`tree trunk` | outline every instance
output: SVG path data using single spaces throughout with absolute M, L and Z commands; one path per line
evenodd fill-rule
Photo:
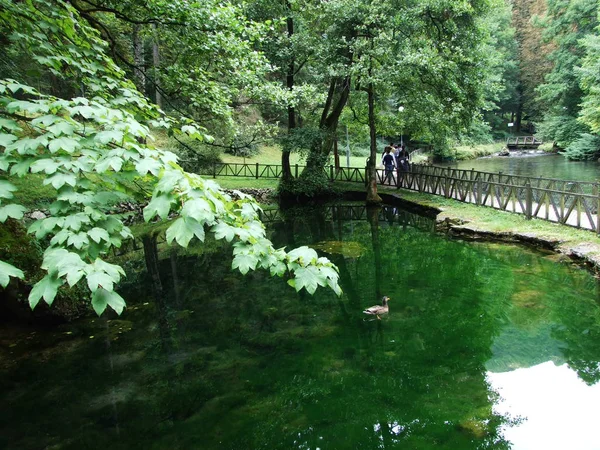
M 318 180 L 327 180 L 327 175 L 324 170 L 329 156 L 333 148 L 338 122 L 349 96 L 351 79 L 348 77 L 332 79 L 330 87 L 320 123 L 320 129 L 323 135 L 322 139 L 314 145 L 310 152 L 306 162 L 306 168 L 301 176 L 304 178 L 310 178 Z
M 374 88 L 372 82 L 370 82 L 367 89 L 368 97 L 368 118 L 370 134 L 370 156 L 367 168 L 367 196 L 366 200 L 367 204 L 379 204 L 383 201 L 377 192 L 377 188 L 376 165 L 378 157 L 375 120 L 374 103 Z
M 292 179 L 292 175 L 290 163 L 290 156 L 291 150 L 289 142 L 282 150 L 282 182 L 288 182 Z M 290 91 L 292 91 L 294 86 L 295 66 L 295 58 L 292 56 L 288 66 L 286 77 L 286 88 Z M 296 127 L 296 112 L 294 106 L 288 106 L 288 137 L 292 135 L 293 131 Z M 294 25 L 293 18 L 291 15 L 291 6 L 288 0 L 286 2 L 286 7 L 288 11 L 287 24 L 287 31 L 290 42 L 294 33 Z
M 159 75 L 160 69 L 160 62 L 159 41 L 158 32 L 156 22 L 153 25 L 153 55 L 154 77 L 155 102 L 159 108 L 162 108 L 162 96 L 160 90 L 160 79 Z
M 164 351 L 169 351 L 171 347 L 170 336 L 170 327 L 167 316 L 167 307 L 163 287 L 160 276 L 158 264 L 158 258 L 157 239 L 155 235 L 144 235 L 143 240 L 144 254 L 147 272 L 151 280 L 151 289 L 157 309 L 159 328 L 159 333 L 162 347 Z
M 135 24 L 133 27 L 132 40 L 134 59 L 134 78 L 139 91 L 144 94 L 146 94 L 146 85 L 145 66 L 144 45 L 143 40 L 140 36 L 140 25 Z

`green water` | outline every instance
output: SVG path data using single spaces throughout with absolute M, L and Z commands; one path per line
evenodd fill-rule
M 130 306 L 120 318 L 89 318 L 46 331 L 3 326 L 0 336 L 0 448 L 19 449 L 427 449 L 554 448 L 533 445 L 552 435 L 551 443 L 573 442 L 575 435 L 580 445 L 555 448 L 598 448 L 594 426 L 582 427 L 568 418 L 581 411 L 594 418 L 600 375 L 600 308 L 597 282 L 588 272 L 551 256 L 512 246 L 451 241 L 432 233 L 433 222 L 392 208 L 363 220 L 343 221 L 344 209 L 329 211 L 302 210 L 269 227 L 272 239 L 280 246 L 315 244 L 339 265 L 344 296 L 340 299 L 323 290 L 313 297 L 295 294 L 282 279 L 271 279 L 261 272 L 242 276 L 230 270 L 230 250 L 214 244 L 182 254 L 162 252 L 161 273 L 165 294 L 155 301 L 142 268 L 134 262 L 128 263 L 130 281 L 122 290 Z M 553 383 L 543 396 L 553 405 L 543 408 L 561 423 L 550 432 L 535 428 L 536 412 L 514 402 L 511 389 L 528 387 L 521 374 L 533 374 L 535 385 L 547 381 L 552 368 L 566 371 L 571 378 Z M 360 311 L 378 302 L 382 294 L 391 297 L 389 317 L 370 321 Z M 582 393 L 578 404 L 553 403 L 552 399 L 574 385 Z
M 474 169 L 480 171 L 496 173 L 500 171 L 506 174 L 562 179 L 566 180 L 589 181 L 600 181 L 600 164 L 596 161 L 570 161 L 560 155 L 540 155 L 539 156 L 480 158 L 475 160 L 463 161 L 452 164 L 437 164 L 444 167 L 451 166 L 466 170 Z

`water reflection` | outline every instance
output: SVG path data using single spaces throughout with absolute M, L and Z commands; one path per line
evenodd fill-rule
M 565 364 L 557 366 L 550 361 L 536 366 L 503 373 L 488 373 L 487 377 L 491 385 L 501 396 L 501 400 L 495 405 L 494 410 L 501 414 L 521 414 L 525 419 L 518 426 L 505 428 L 503 432 L 505 438 L 512 442 L 514 450 L 522 450 L 542 448 L 548 450 L 562 450 L 568 448 L 583 450 L 597 450 L 600 446 L 600 434 L 597 427 L 597 406 L 600 402 L 600 385 L 588 386 Z
M 286 211 L 281 220 L 270 225 L 270 236 L 277 246 L 313 244 L 339 266 L 344 295 L 341 299 L 324 290 L 313 296 L 295 294 L 282 279 L 273 279 L 259 272 L 243 276 L 231 271 L 230 249 L 214 242 L 176 254 L 159 245 L 155 255 L 156 273 L 138 272 L 141 282 L 127 286 L 125 294 L 130 306 L 120 319 L 87 319 L 47 333 L 0 332 L 4 364 L 0 382 L 0 447 L 25 449 L 57 446 L 63 449 L 99 448 L 240 449 L 319 449 L 437 448 L 448 449 L 509 448 L 518 424 L 519 405 L 499 410 L 495 372 L 514 373 L 545 361 L 567 362 L 595 390 L 598 372 L 600 319 L 596 281 L 588 273 L 546 256 L 515 247 L 449 241 L 433 233 L 433 221 L 393 208 L 365 211 L 363 220 L 345 220 L 359 211 L 338 206 L 326 209 Z M 364 322 L 362 310 L 380 300 L 382 294 L 392 297 L 390 314 L 380 321 Z M 148 289 L 160 282 L 161 296 Z M 555 394 L 563 390 L 560 379 L 553 387 Z M 569 426 L 554 432 L 571 435 Z

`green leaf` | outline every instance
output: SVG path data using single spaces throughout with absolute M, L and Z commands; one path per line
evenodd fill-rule
M 56 136 L 65 135 L 72 135 L 75 129 L 74 125 L 68 122 L 64 121 L 60 121 L 51 126 L 46 129 Z
M 203 241 L 205 236 L 203 225 L 200 224 L 193 219 L 189 218 L 179 218 L 166 230 L 166 237 L 167 243 L 170 245 L 174 239 L 178 244 L 185 248 L 187 247 L 191 239 L 195 236 L 200 240 Z
M 93 263 L 93 270 L 106 272 L 110 276 L 111 276 L 115 283 L 119 283 L 121 276 L 125 276 L 125 272 L 122 267 L 117 265 L 108 263 L 99 258 Z
M 235 236 L 235 228 L 223 222 L 218 222 L 212 229 L 215 235 L 215 239 L 219 240 L 222 239 L 226 239 L 226 241 L 231 242 Z
M 55 174 L 43 180 L 43 184 L 46 185 L 51 184 L 55 189 L 59 189 L 66 184 L 72 187 L 76 185 L 77 181 L 77 177 L 71 173 L 55 173 Z
M 34 159 L 24 159 L 12 165 L 10 169 L 10 173 L 11 175 L 15 175 L 21 177 L 25 175 L 29 172 L 31 164 L 34 162 Z
M 107 144 L 110 142 L 114 142 L 119 143 L 122 141 L 124 134 L 122 131 L 116 130 L 106 130 L 98 133 L 94 136 L 94 140 L 103 144 Z
M 286 264 L 281 261 L 277 261 L 277 262 L 272 263 L 268 266 L 270 266 L 270 272 L 271 276 L 275 276 L 276 275 L 280 277 L 281 277 L 287 272 L 287 268 Z
M 105 157 L 99 160 L 96 164 L 95 168 L 96 172 L 101 173 L 105 172 L 111 168 L 116 172 L 120 171 L 122 167 L 123 163 L 123 158 L 116 156 L 108 156 L 110 157 Z
M 86 214 L 82 213 L 77 213 L 79 214 L 75 214 L 67 216 L 65 218 L 63 226 L 65 228 L 69 228 L 75 231 L 80 231 L 82 224 L 90 223 L 90 218 Z
M 5 147 L 7 154 L 11 154 L 14 149 L 21 155 L 30 154 L 35 155 L 40 144 L 39 140 L 28 138 L 22 138 Z
M 144 158 L 138 162 L 135 166 L 137 172 L 142 175 L 146 175 L 149 172 L 156 176 L 158 175 L 162 166 L 160 162 L 155 159 L 151 158 Z
M 239 254 L 234 257 L 232 264 L 232 269 L 238 269 L 244 275 L 250 270 L 255 270 L 258 262 L 256 255 L 250 254 Z
M 63 150 L 69 153 L 73 153 L 79 145 L 78 141 L 72 138 L 66 137 L 59 137 L 61 138 L 54 139 L 49 142 L 48 147 L 51 153 L 55 153 L 60 150 Z
M 310 266 L 305 268 L 301 267 L 294 272 L 295 286 L 296 291 L 300 291 L 304 287 L 310 294 L 314 294 L 319 285 L 325 286 L 326 280 L 324 276 L 320 272 L 318 268 L 313 266 Z
M 181 180 L 182 176 L 181 172 L 174 170 L 168 170 L 163 173 L 156 187 L 157 192 L 162 192 L 169 193 L 173 191 L 179 182 Z
M 297 261 L 301 266 L 306 266 L 312 263 L 318 259 L 318 255 L 315 250 L 306 246 L 304 246 L 294 249 L 288 253 L 288 257 L 290 261 L 295 262 Z
M 53 159 L 47 158 L 43 158 L 45 159 L 40 159 L 36 161 L 31 164 L 31 172 L 34 173 L 44 172 L 47 174 L 54 174 L 61 165 L 61 163 Z
M 103 271 L 95 271 L 87 274 L 87 280 L 88 286 L 92 292 L 95 292 L 97 289 L 102 288 L 113 291 L 113 286 L 115 281 L 113 277 L 107 273 Z
M 48 274 L 37 283 L 34 286 L 29 295 L 29 304 L 33 310 L 42 297 L 48 305 L 51 305 L 56 295 L 58 288 L 65 282 L 54 274 Z
M 56 270 L 59 278 L 67 275 L 67 281 L 70 287 L 71 287 L 78 283 L 81 278 L 85 275 L 88 265 L 81 258 L 78 254 L 68 251 L 65 253 L 61 252 L 62 257 L 56 261 Z
M 11 134 L 8 134 L 0 133 L 0 146 L 5 147 L 7 147 L 17 140 L 17 137 Z
M 19 220 L 22 218 L 26 209 L 24 206 L 15 204 L 11 204 L 4 206 L 0 207 L 0 222 L 5 222 L 8 217 Z
M 21 270 L 17 268 L 12 265 L 2 261 L 0 261 L 0 284 L 4 289 L 8 285 L 10 281 L 10 277 L 15 277 L 20 279 L 24 279 L 24 274 Z
M 143 213 L 145 222 L 148 222 L 153 219 L 157 215 L 163 219 L 167 218 L 170 211 L 171 205 L 174 199 L 171 195 L 166 194 L 163 194 L 153 197 L 149 204 L 145 207 Z
M 18 131 L 21 129 L 18 125 L 18 122 L 14 120 L 5 118 L 4 117 L 0 117 L 0 129 L 3 129 L 9 131 Z
M 94 227 L 87 233 L 91 238 L 94 242 L 99 243 L 103 240 L 109 243 L 110 237 L 107 231 L 101 228 L 95 227 Z
M 101 288 L 92 293 L 92 305 L 94 309 L 98 316 L 99 316 L 105 311 L 107 306 L 109 306 L 119 315 L 121 314 L 126 304 L 122 297 L 117 293 L 111 290 Z
M 9 199 L 13 197 L 12 191 L 13 192 L 17 190 L 17 189 L 14 185 L 9 182 L 4 180 L 0 180 L 0 198 Z
M 72 235 L 68 238 L 67 243 L 68 245 L 73 246 L 77 249 L 81 249 L 90 242 L 89 241 L 87 234 L 84 232 L 80 232 Z
M 193 199 L 186 202 L 185 203 L 181 211 L 181 217 L 189 217 L 194 219 L 200 223 L 205 223 L 211 225 L 213 224 L 215 219 L 215 215 L 209 203 L 203 198 Z

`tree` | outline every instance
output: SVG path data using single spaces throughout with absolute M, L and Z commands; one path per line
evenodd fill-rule
M 584 37 L 593 33 L 598 25 L 598 2 L 591 0 L 580 0 L 573 2 L 567 2 L 556 0 L 549 0 L 547 14 L 542 23 L 545 25 L 544 36 L 555 45 L 555 49 L 549 57 L 553 65 L 551 72 L 545 77 L 545 82 L 537 88 L 539 98 L 546 106 L 540 128 L 544 138 L 554 141 L 558 147 L 566 150 L 566 155 L 575 159 L 580 157 L 579 149 L 571 153 L 569 147 L 590 131 L 586 124 L 578 121 L 582 101 L 584 94 L 580 84 L 579 73 L 572 69 L 582 65 L 586 50 Z
M 336 268 L 326 259 L 305 247 L 288 252 L 272 247 L 258 218 L 258 206 L 250 197 L 240 194 L 241 200 L 233 200 L 213 182 L 185 172 L 177 165 L 175 154 L 152 147 L 151 128 L 163 129 L 175 134 L 201 139 L 205 138 L 202 128 L 186 118 L 175 119 L 164 114 L 139 93 L 123 72 L 107 54 L 106 44 L 73 6 L 60 0 L 47 1 L 37 0 L 16 1 L 0 0 L 0 24 L 2 35 L 10 37 L 10 45 L 5 49 L 6 55 L 29 55 L 30 69 L 59 78 L 84 94 L 69 98 L 53 96 L 15 79 L 0 79 L 0 148 L 0 169 L 8 174 L 9 180 L 0 181 L 0 220 L 23 218 L 24 206 L 8 202 L 16 188 L 10 182 L 10 177 L 42 173 L 44 184 L 52 185 L 58 193 L 50 208 L 51 217 L 34 222 L 28 230 L 38 238 L 50 240 L 41 266 L 48 274 L 35 285 L 28 298 L 33 308 L 42 298 L 51 305 L 59 288 L 65 284 L 71 287 L 85 280 L 90 291 L 93 307 L 99 315 L 109 306 L 120 314 L 126 302 L 113 289 L 124 274 L 122 268 L 105 261 L 106 254 L 132 235 L 118 215 L 110 214 L 110 208 L 117 202 L 132 195 L 121 188 L 127 182 L 145 183 L 153 192 L 144 211 L 144 220 L 169 220 L 172 214 L 177 215 L 166 231 L 167 241 L 186 247 L 192 239 L 204 240 L 206 229 L 218 239 L 235 240 L 232 267 L 244 273 L 259 267 L 269 270 L 272 275 L 290 275 L 289 283 L 298 291 L 304 289 L 312 293 L 319 286 L 328 286 L 340 295 Z M 9 264 L 0 261 L 0 284 L 6 287 L 11 277 L 23 278 L 24 272 Z

